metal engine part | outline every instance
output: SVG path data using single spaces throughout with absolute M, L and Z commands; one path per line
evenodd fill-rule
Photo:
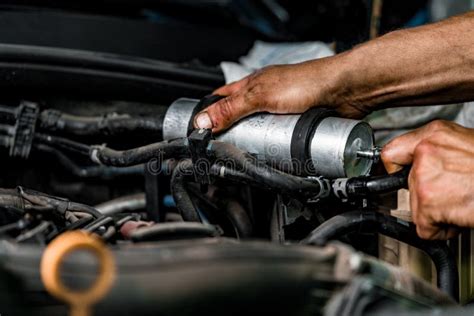
M 374 146 L 374 140 L 372 128 L 365 122 L 331 116 L 334 112 L 316 109 L 301 115 L 256 114 L 242 120 L 226 131 L 216 136 L 217 140 L 229 143 L 267 162 L 277 169 L 288 172 L 310 175 L 317 175 L 332 178 L 354 177 L 369 174 L 374 159 L 357 153 L 371 150 Z M 192 128 L 192 120 L 194 116 L 200 109 L 200 100 L 181 98 L 172 103 L 164 117 L 163 134 L 165 140 L 187 136 Z M 303 153 L 297 156 L 296 152 Z M 323 116 L 321 111 L 326 111 Z

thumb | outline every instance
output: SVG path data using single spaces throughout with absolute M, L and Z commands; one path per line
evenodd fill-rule
M 255 112 L 254 108 L 245 102 L 243 95 L 235 93 L 218 101 L 196 115 L 194 121 L 195 128 L 212 128 L 213 132 L 218 132 L 225 129 L 238 120 L 246 116 Z
M 403 168 L 403 166 L 411 165 L 413 161 L 414 152 L 419 143 L 424 140 L 427 136 L 423 128 L 408 133 L 398 137 L 389 142 L 382 150 L 381 157 L 387 172 L 392 173 L 397 171 Z

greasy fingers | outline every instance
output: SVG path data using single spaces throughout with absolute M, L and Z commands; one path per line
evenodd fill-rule
M 219 132 L 227 128 L 240 119 L 256 112 L 287 113 L 302 113 L 312 107 L 328 103 L 329 87 L 328 81 L 324 79 L 324 67 L 320 68 L 315 67 L 310 63 L 302 63 L 304 64 L 271 66 L 262 69 L 239 81 L 223 86 L 213 92 L 218 95 L 227 97 L 210 106 L 197 115 L 194 122 L 196 128 L 212 128 L 214 132 Z M 321 77 L 319 81 L 314 78 Z
M 415 150 L 419 143 L 433 134 L 441 130 L 448 128 L 449 123 L 442 121 L 433 121 L 425 126 L 413 131 L 400 136 L 394 139 L 384 146 L 381 155 L 381 157 L 387 172 L 392 173 L 397 171 L 403 168 L 403 166 L 411 165 L 413 161 L 413 155 Z
M 472 216 L 474 205 L 474 130 L 462 127 L 453 123 L 437 121 L 415 131 L 400 137 L 393 141 L 384 155 L 384 162 L 388 170 L 403 165 L 412 165 L 408 180 L 410 195 L 410 205 L 413 221 L 416 225 L 418 235 L 424 239 L 447 239 L 455 237 L 459 232 L 459 227 L 474 227 L 474 220 Z
M 197 115 L 196 116 L 194 122 L 195 127 L 200 128 L 212 128 L 213 132 L 218 132 L 226 128 L 243 117 L 255 112 L 256 108 L 252 106 L 252 104 L 245 102 L 243 95 L 239 93 L 235 93 L 224 98 L 213 104 Z

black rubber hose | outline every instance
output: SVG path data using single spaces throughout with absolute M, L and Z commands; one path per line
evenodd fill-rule
M 214 237 L 219 236 L 221 233 L 219 228 L 213 225 L 189 222 L 176 222 L 172 223 L 161 223 L 146 227 L 142 227 L 137 229 L 131 233 L 131 240 L 135 242 L 148 241 L 179 239 Z
M 236 170 L 244 173 L 254 179 L 254 181 L 266 187 L 277 189 L 290 194 L 302 196 L 308 198 L 314 198 L 319 197 L 322 193 L 323 189 L 319 181 L 311 181 L 304 178 L 291 175 L 277 170 L 263 163 L 257 163 L 255 158 L 246 152 L 230 144 L 217 141 L 211 141 L 210 152 L 220 161 L 227 166 L 230 162 Z
M 40 144 L 36 144 L 35 147 L 38 151 L 44 152 L 53 155 L 64 169 L 76 177 L 85 179 L 92 178 L 96 178 L 109 179 L 122 176 L 133 175 L 143 175 L 144 171 L 144 167 L 140 165 L 133 166 L 127 167 L 112 167 L 99 165 L 89 166 L 80 166 L 78 165 L 66 155 L 62 152 L 48 145 Z
M 392 174 L 382 176 L 360 177 L 351 178 L 347 180 L 346 187 L 347 197 L 354 197 L 371 195 L 376 194 L 381 194 L 395 191 L 404 188 L 408 188 L 408 176 L 410 171 L 410 167 L 406 167 L 401 170 Z
M 107 216 L 112 216 L 110 215 L 118 214 L 124 212 L 137 212 L 146 208 L 146 197 L 145 193 L 136 193 L 130 195 L 122 196 L 118 198 L 104 202 L 95 206 L 95 208 L 103 214 Z
M 87 145 L 74 141 L 64 138 L 40 133 L 36 133 L 35 137 L 35 141 L 33 145 L 34 147 L 37 144 L 44 144 L 57 149 L 79 154 L 85 156 L 90 156 L 91 146 Z
M 101 214 L 101 213 L 94 208 L 90 206 L 84 204 L 73 202 L 69 202 L 68 205 L 68 211 L 77 212 L 82 212 L 87 213 L 95 217 L 96 218 L 100 218 L 105 216 Z
M 256 186 L 261 185 L 255 179 L 248 175 L 244 173 L 227 167 L 220 164 L 213 164 L 209 171 L 212 176 L 216 178 L 220 178 L 244 184 L 247 184 Z M 263 187 L 267 189 L 271 189 L 270 185 Z
M 109 217 L 101 217 L 86 225 L 83 229 L 90 232 L 93 232 L 99 228 L 99 227 L 107 225 L 114 224 L 114 222 L 113 218 Z
M 35 140 L 37 144 L 44 144 L 54 148 L 80 154 L 89 157 L 93 162 L 107 166 L 122 167 L 128 167 L 150 162 L 153 158 L 158 159 L 162 162 L 167 159 L 174 158 L 176 159 L 189 156 L 187 138 L 180 138 L 172 140 L 159 142 L 127 150 L 116 150 L 103 146 L 95 145 L 91 146 L 60 137 L 39 133 L 35 135 Z
M 284 194 L 288 194 L 289 190 L 288 185 L 283 185 L 288 177 L 290 183 L 294 183 L 294 178 L 298 178 L 278 171 L 275 175 L 266 178 L 272 171 L 260 174 L 255 178 L 248 174 L 219 164 L 213 164 L 209 169 L 210 175 L 214 178 L 219 178 L 240 183 L 259 187 L 265 189 L 275 191 Z M 193 165 L 191 159 L 186 159 L 181 161 L 174 169 L 171 179 L 171 191 L 177 207 L 185 221 L 199 222 L 201 220 L 198 212 L 193 202 L 186 186 L 187 181 L 194 181 L 193 176 Z M 303 188 L 312 196 L 315 196 L 313 191 L 315 182 L 303 181 L 309 184 Z M 272 169 L 268 166 L 264 168 Z
M 241 184 L 248 185 L 275 192 L 283 194 L 288 194 L 289 192 L 286 187 L 280 185 L 281 180 L 280 178 L 277 184 L 272 182 L 274 178 L 269 178 L 264 181 L 259 178 L 255 178 L 241 171 L 235 170 L 221 164 L 213 164 L 209 171 L 211 176 L 217 179 L 223 179 L 227 181 L 237 182 Z M 293 176 L 283 173 L 281 173 L 280 177 Z
M 210 175 L 215 178 L 222 178 L 228 180 L 251 185 L 285 194 L 289 193 L 288 185 L 284 185 L 286 177 L 290 183 L 294 183 L 294 176 L 279 172 L 275 174 L 271 171 L 261 173 L 258 177 L 254 178 L 250 174 L 223 166 L 224 165 L 213 164 L 209 169 Z M 194 181 L 193 174 L 193 162 L 189 159 L 181 160 L 174 170 L 171 179 L 171 191 L 177 207 L 185 221 L 197 222 L 201 221 L 197 210 L 186 187 L 188 181 Z M 315 182 L 304 181 L 310 184 L 304 187 L 300 184 L 300 188 L 304 188 L 311 196 L 315 195 L 313 191 Z M 273 169 L 267 166 L 265 169 Z M 301 192 L 297 191 L 298 195 Z M 292 190 L 290 193 L 296 191 Z
M 247 212 L 242 205 L 238 201 L 234 200 L 230 200 L 225 202 L 225 211 L 227 216 L 231 222 L 237 232 L 237 236 L 239 239 L 244 238 L 248 238 L 252 236 L 253 230 L 253 226 L 250 218 Z
M 436 267 L 438 287 L 458 301 L 458 288 L 459 284 L 457 266 L 456 262 L 453 255 L 446 242 L 424 240 L 417 236 L 415 224 L 403 221 L 397 218 L 376 212 L 364 211 L 355 211 L 334 216 L 322 224 L 310 233 L 301 243 L 321 246 L 325 245 L 328 241 L 337 239 L 349 233 L 356 232 L 377 232 L 383 235 L 396 239 L 421 250 L 428 254 Z
M 127 150 L 120 151 L 101 146 L 91 146 L 90 157 L 93 161 L 103 165 L 119 167 L 126 167 L 146 163 L 155 158 L 159 159 L 161 162 L 167 159 L 174 158 L 176 159 L 189 156 L 188 147 L 186 138 L 180 138 L 174 140 L 164 141 L 143 146 Z
M 92 221 L 94 220 L 94 217 L 90 216 L 86 217 L 84 217 L 80 219 L 66 227 L 63 231 L 66 231 L 79 229 L 87 225 Z
M 85 136 L 97 136 L 101 135 L 110 136 L 124 135 L 129 133 L 153 135 L 157 139 L 161 139 L 164 115 L 159 115 L 152 117 L 131 117 L 128 115 L 114 115 L 90 117 L 78 116 L 62 113 L 56 110 L 46 110 L 41 113 L 39 118 L 40 122 L 39 129 L 46 131 L 64 133 L 68 135 Z
M 186 181 L 188 177 L 192 176 L 193 172 L 193 165 L 190 159 L 186 159 L 178 163 L 174 170 L 172 175 L 170 184 L 171 192 L 176 204 L 176 206 L 180 212 L 184 221 L 191 222 L 201 222 L 201 219 L 197 210 L 186 187 Z

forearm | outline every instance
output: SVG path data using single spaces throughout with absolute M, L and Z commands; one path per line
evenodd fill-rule
M 334 79 L 329 99 L 323 101 L 339 106 L 347 105 L 362 108 L 367 112 L 379 108 L 390 106 L 418 105 L 451 103 L 474 100 L 474 31 L 474 11 L 467 14 L 449 19 L 445 21 L 413 29 L 396 31 L 359 46 L 348 52 L 334 57 L 332 64 L 334 73 Z
M 222 131 L 239 119 L 256 112 L 289 113 L 301 113 L 313 106 L 327 106 L 332 107 L 345 117 L 360 118 L 376 109 L 391 106 L 402 106 L 453 103 L 474 100 L 474 31 L 474 12 L 441 22 L 417 28 L 393 32 L 336 56 L 309 61 L 294 65 L 284 65 L 268 67 L 238 81 L 217 89 L 214 93 L 225 97 L 196 115 L 195 126 L 201 128 L 211 128 L 215 132 Z

